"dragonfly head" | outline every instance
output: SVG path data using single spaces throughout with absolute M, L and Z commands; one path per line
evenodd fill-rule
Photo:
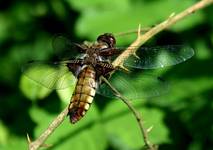
M 110 48 L 114 47 L 116 43 L 115 37 L 110 33 L 105 33 L 103 34 L 99 36 L 98 35 L 97 42 L 99 43 L 103 43 L 104 42 L 105 44 L 106 42 L 109 47 Z

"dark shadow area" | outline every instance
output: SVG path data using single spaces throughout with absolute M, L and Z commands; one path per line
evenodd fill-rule
M 0 107 L 0 118 L 4 125 L 8 128 L 11 133 L 16 135 L 19 136 L 26 137 L 26 135 L 27 133 L 33 136 L 34 129 L 36 126 L 36 125 L 31 118 L 29 114 L 29 110 L 31 106 L 31 102 L 28 100 L 22 95 L 20 95 L 20 91 L 14 92 L 14 89 L 12 89 L 6 85 L 5 86 L 2 82 L 0 88 L 3 89 L 4 89 L 1 94 Z
M 48 112 L 52 114 L 58 114 L 62 111 L 61 108 L 62 108 L 61 106 L 61 102 L 56 92 L 51 92 L 51 94 L 47 97 L 41 100 L 37 101 L 38 108 L 39 107 L 43 109 L 43 110 Z
M 189 147 L 189 145 L 192 141 L 192 136 L 188 133 L 187 128 L 183 122 L 182 121 L 180 117 L 179 119 L 179 112 L 173 112 L 168 109 L 169 110 L 165 110 L 164 108 L 165 115 L 166 113 L 165 119 L 165 123 L 169 129 L 170 131 L 170 135 L 169 135 L 171 143 L 172 144 L 164 144 L 160 145 L 159 149 L 166 150 L 174 149 L 175 150 L 184 149 L 188 149 Z
M 180 101 L 184 101 L 185 105 L 185 107 L 181 109 L 175 111 L 168 107 L 164 107 L 151 103 L 149 103 L 144 107 L 157 108 L 161 110 L 165 113 L 165 116 L 164 121 L 170 132 L 169 137 L 170 135 L 170 140 L 169 144 L 163 144 L 163 143 L 159 145 L 159 149 L 166 150 L 174 149 L 175 150 L 184 149 L 188 149 L 193 146 L 191 145 L 194 144 L 198 144 L 201 149 L 205 149 L 209 150 L 213 148 L 212 140 L 213 138 L 211 134 L 210 133 L 212 129 L 213 122 L 212 118 L 213 110 L 212 106 L 211 101 L 213 94 L 211 90 L 198 94 L 203 98 L 200 100 L 206 100 L 201 102 L 197 101 L 198 102 L 194 101 L 191 97 L 188 97 L 184 99 L 180 99 Z M 195 105 L 200 107 L 196 108 L 194 107 Z
M 209 67 L 213 65 L 213 63 L 212 59 L 204 60 L 195 60 L 195 58 L 193 58 L 183 64 L 177 65 L 169 70 L 165 75 L 167 77 L 171 76 L 177 78 L 184 79 L 188 78 L 189 79 L 194 79 L 204 77 L 211 77 L 213 74 L 213 70 Z M 176 72 L 176 74 L 173 73 Z M 193 67 L 194 66 L 196 67 Z M 207 69 L 208 68 L 210 69 Z
M 96 94 L 94 100 L 95 105 L 96 103 L 98 110 L 99 108 L 100 113 L 106 108 L 104 107 L 108 107 L 106 106 L 113 100 L 104 96 L 102 96 L 98 94 Z

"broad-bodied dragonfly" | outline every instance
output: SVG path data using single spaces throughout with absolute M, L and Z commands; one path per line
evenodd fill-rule
M 100 77 L 102 76 L 108 79 L 117 90 L 129 98 L 138 98 L 149 95 L 156 95 L 164 85 L 163 81 L 145 77 L 138 77 L 133 80 L 138 81 L 137 85 L 144 84 L 138 87 L 132 84 L 128 75 L 117 76 L 115 75 L 118 69 L 112 65 L 112 57 L 118 55 L 122 50 L 116 47 L 116 41 L 113 35 L 109 33 L 106 33 L 97 37 L 97 41 L 93 43 L 87 43 L 79 44 L 67 42 L 67 45 L 75 45 L 80 55 L 73 59 L 68 59 L 61 61 L 46 63 L 39 61 L 34 61 L 28 64 L 23 67 L 23 73 L 28 77 L 33 80 L 50 89 L 63 89 L 75 84 L 75 88 L 68 109 L 68 113 L 71 123 L 75 123 L 83 117 L 89 109 L 96 93 L 109 97 L 116 97 L 109 87 L 105 84 L 101 82 Z M 124 63 L 125 67 L 144 69 L 151 69 L 160 68 L 177 64 L 182 62 L 192 57 L 194 53 L 193 49 L 187 46 L 179 45 L 171 45 L 167 46 L 161 46 L 137 49 L 139 53 L 138 57 L 130 56 Z M 33 69 L 37 70 L 37 74 L 31 74 L 29 70 L 33 68 Z M 75 83 L 71 78 L 72 75 L 78 80 Z M 143 85 L 147 83 L 149 85 L 143 88 Z M 47 70 L 41 72 L 42 68 Z M 72 49 L 68 50 L 73 53 Z M 130 94 L 126 93 L 128 90 Z

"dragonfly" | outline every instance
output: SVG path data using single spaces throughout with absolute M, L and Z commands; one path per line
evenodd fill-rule
M 120 73 L 119 68 L 112 65 L 113 57 L 117 57 L 121 53 L 123 48 L 116 47 L 116 40 L 112 33 L 105 33 L 98 36 L 96 41 L 91 43 L 81 43 L 81 44 L 69 42 L 68 39 L 61 37 L 54 41 L 53 45 L 57 50 L 57 41 L 63 41 L 60 39 L 64 39 L 66 47 L 70 53 L 66 58 L 59 61 L 50 62 L 34 61 L 27 63 L 23 68 L 24 75 L 42 85 L 50 89 L 63 89 L 75 84 L 74 91 L 72 95 L 68 109 L 68 115 L 72 124 L 76 123 L 83 117 L 89 109 L 92 103 L 96 93 L 100 94 L 107 97 L 116 97 L 112 90 L 106 84 L 101 81 L 100 77 L 105 77 L 120 93 L 129 98 L 135 98 L 135 99 L 151 95 L 157 95 L 163 91 L 166 84 L 159 78 L 155 78 L 144 76 L 134 76 L 134 80 L 138 84 L 132 84 L 130 74 Z M 183 45 L 169 45 L 165 46 L 145 47 L 138 48 L 139 53 L 137 57 L 131 55 L 124 63 L 124 67 L 140 69 L 152 69 L 161 68 L 167 66 L 171 66 L 185 61 L 193 56 L 194 50 L 190 47 Z M 75 46 L 79 54 L 73 58 L 74 52 L 70 46 Z M 37 70 L 35 74 L 30 73 L 31 69 Z M 73 76 L 77 80 L 73 81 Z

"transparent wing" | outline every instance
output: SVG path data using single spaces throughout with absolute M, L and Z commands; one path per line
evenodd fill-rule
M 167 92 L 169 88 L 167 83 L 163 80 L 161 78 L 157 78 L 147 74 L 141 74 L 143 75 L 133 77 L 132 75 L 131 77 L 127 74 L 118 72 L 120 73 L 113 74 L 113 76 L 108 80 L 114 88 L 116 88 L 121 94 L 127 98 L 134 100 L 135 99 L 146 98 L 160 95 Z M 97 93 L 104 96 L 112 98 L 114 98 L 116 97 L 114 93 L 106 83 L 102 83 L 97 90 Z
M 73 59 L 77 57 L 79 54 L 79 50 L 80 52 L 78 44 L 76 44 L 72 42 L 66 37 L 62 35 L 58 35 L 54 37 L 52 41 L 52 45 L 55 55 L 61 60 Z
M 147 47 L 143 47 L 139 49 L 138 48 L 137 55 L 139 57 L 131 56 L 125 61 L 124 65 L 128 67 L 131 67 L 145 69 L 152 69 L 161 68 L 167 66 L 175 65 L 184 61 L 190 58 L 194 55 L 194 50 L 190 47 L 182 45 L 167 45 L 167 46 Z
M 28 63 L 22 67 L 22 71 L 24 75 L 38 83 L 50 89 L 63 89 L 75 84 L 76 80 L 75 78 L 69 70 L 65 62 L 51 63 L 46 63 L 39 61 L 34 61 L 36 62 L 32 62 Z

